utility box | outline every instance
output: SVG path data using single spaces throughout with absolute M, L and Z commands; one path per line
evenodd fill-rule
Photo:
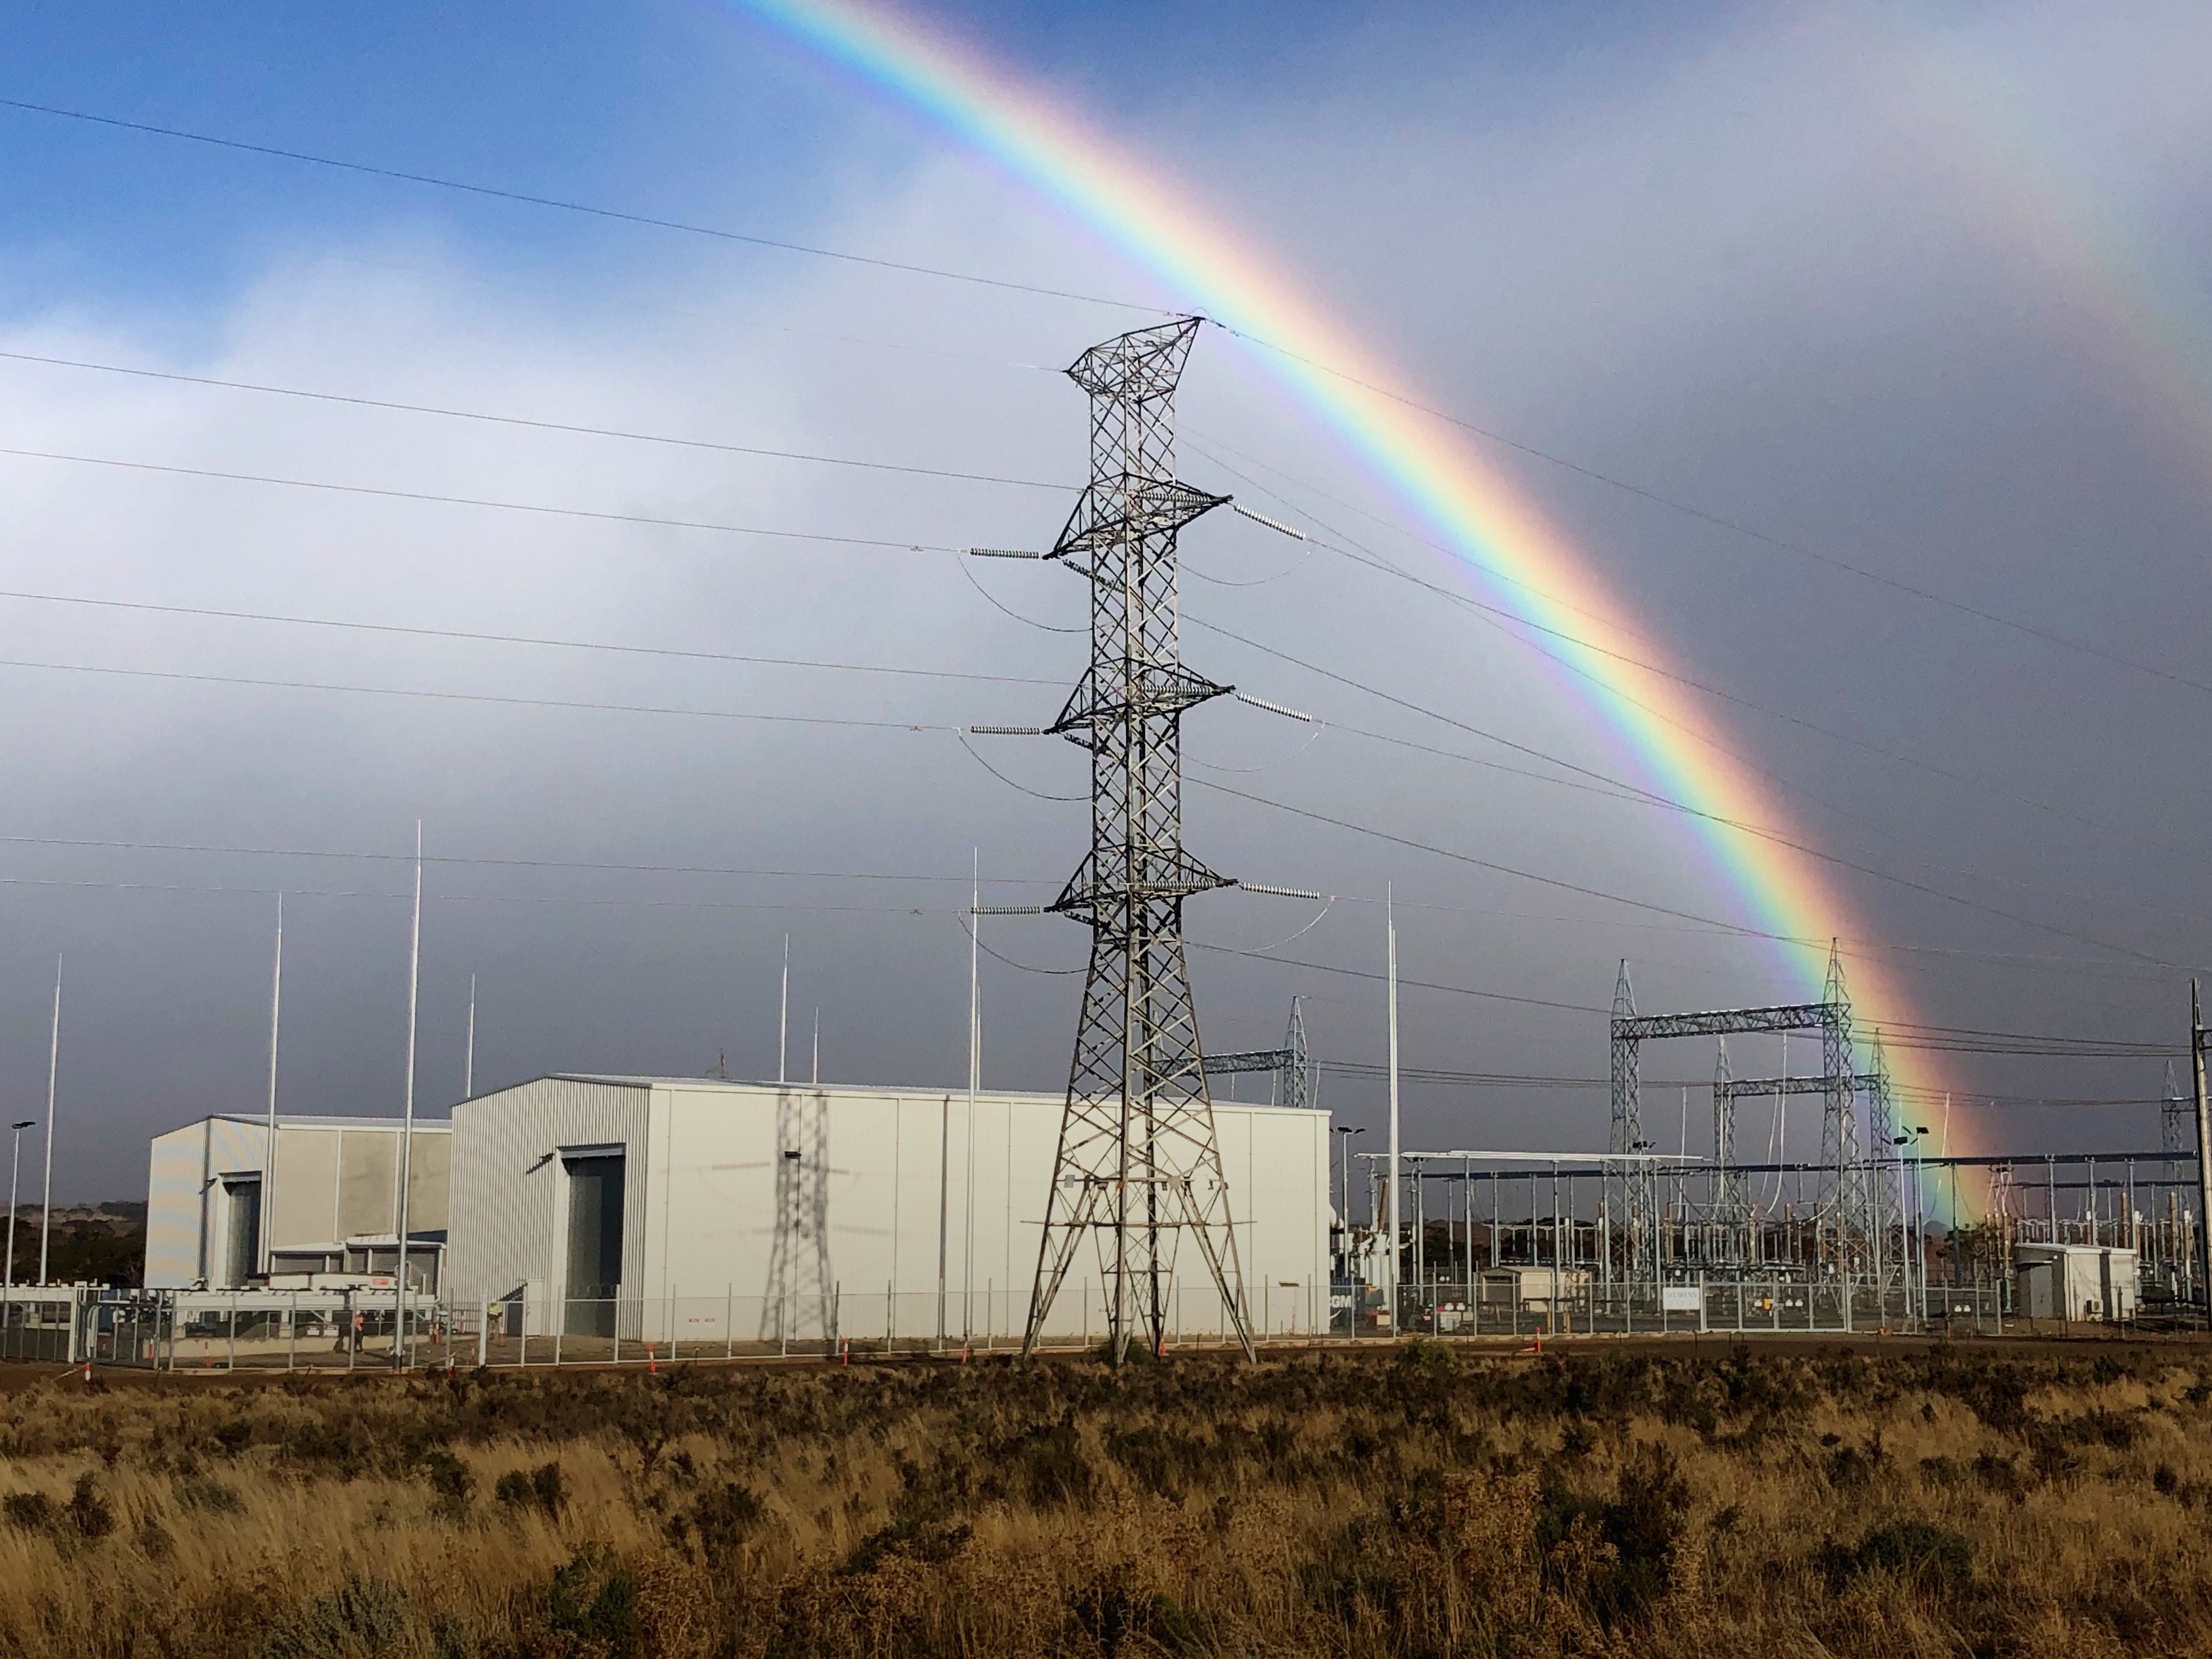
M 2139 1257 L 2136 1250 L 2086 1244 L 2021 1243 L 2014 1247 L 2015 1312 L 2028 1318 L 2078 1322 L 2126 1321 L 2136 1316 Z
M 1516 1265 L 1486 1269 L 1479 1276 L 1478 1291 L 1480 1307 L 1486 1310 L 1547 1312 L 1580 1306 L 1588 1299 L 1591 1276 L 1587 1269 L 1544 1265 Z

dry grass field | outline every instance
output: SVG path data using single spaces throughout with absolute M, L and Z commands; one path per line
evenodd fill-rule
M 1863 1352 L 1814 1346 L 1692 1352 L 1597 1343 L 1534 1358 L 1437 1347 L 1273 1356 L 1255 1369 L 1211 1356 L 1111 1370 L 1095 1361 L 504 1374 L 254 1382 L 133 1377 L 89 1389 L 44 1376 L 0 1397 L 0 1653 L 30 1656 L 261 1656 L 275 1659 L 523 1656 L 1033 1656 L 2057 1655 L 2212 1654 L 2212 1351 L 2118 1344 Z

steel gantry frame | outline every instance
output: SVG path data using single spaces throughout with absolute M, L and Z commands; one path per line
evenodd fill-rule
M 1129 332 L 1086 350 L 1066 373 L 1090 396 L 1090 481 L 1049 556 L 1091 581 L 1091 664 L 1051 728 L 1091 754 L 1091 848 L 1051 908 L 1089 925 L 1093 942 L 1023 1348 L 1031 1352 L 1084 1237 L 1097 1240 L 1107 1292 L 1107 1347 L 1118 1364 L 1139 1328 L 1156 1350 L 1164 1340 L 1178 1242 L 1188 1233 L 1222 1300 L 1224 1322 L 1252 1355 L 1242 1277 L 1182 936 L 1182 905 L 1191 896 L 1231 884 L 1183 849 L 1180 722 L 1183 712 L 1231 690 L 1187 669 L 1180 659 L 1177 537 L 1181 528 L 1225 501 L 1175 478 L 1173 396 L 1200 322 L 1194 318 Z
M 1279 1048 L 1206 1055 L 1201 1066 L 1206 1077 L 1264 1072 L 1273 1074 L 1272 1103 L 1299 1109 L 1310 1109 L 1316 1101 L 1316 1069 L 1311 1061 L 1300 999 L 1294 996 L 1283 1044 Z
M 1733 1097 L 1749 1093 L 1817 1092 L 1824 1098 L 1818 1217 L 1840 1278 L 1883 1280 L 1900 1268 L 1896 1252 L 1883 1248 L 1897 1203 L 1874 1195 L 1893 1185 L 1879 1173 L 1871 1183 L 1858 1146 L 1856 1096 L 1863 1089 L 1880 1104 L 1875 1118 L 1876 1159 L 1893 1160 L 1887 1076 L 1879 1065 L 1863 1079 L 1853 1070 L 1853 1020 L 1839 953 L 1832 949 L 1821 1001 L 1653 1016 L 1638 1015 L 1626 962 L 1620 968 L 1611 1023 L 1609 1152 L 1621 1156 L 1650 1149 L 1641 1126 L 1640 1058 L 1644 1042 L 1705 1036 L 1818 1031 L 1822 1042 L 1822 1067 L 1817 1078 L 1736 1081 L 1728 1078 L 1723 1054 L 1715 1084 L 1717 1161 L 1724 1193 L 1733 1158 Z M 1623 1237 L 1618 1252 L 1620 1269 L 1631 1281 L 1659 1276 L 1662 1232 L 1653 1165 L 1638 1162 L 1625 1167 L 1621 1179 Z M 1604 1266 L 1610 1272 L 1613 1253 L 1609 1248 Z

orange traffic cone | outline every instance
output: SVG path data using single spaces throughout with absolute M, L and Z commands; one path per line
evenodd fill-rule
M 652 1343 L 647 1343 L 648 1365 L 649 1374 L 657 1375 L 657 1362 L 654 1346 Z

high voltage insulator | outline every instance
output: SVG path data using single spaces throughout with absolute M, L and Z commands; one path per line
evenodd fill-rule
M 1182 712 L 1229 690 L 1185 669 L 1179 657 L 1178 531 L 1224 501 L 1174 477 L 1172 398 L 1200 323 L 1191 319 L 1125 334 L 1087 350 L 1067 373 L 1091 397 L 1091 480 L 1049 556 L 1091 579 L 1091 664 L 1052 728 L 1091 753 L 1092 842 L 1089 854 L 1051 908 L 1091 926 L 1092 946 L 1024 1348 L 1031 1352 L 1083 1240 L 1096 1238 L 1107 1284 L 1108 1346 L 1117 1364 L 1139 1329 L 1155 1350 L 1165 1340 L 1178 1244 L 1187 1235 L 1247 1356 L 1253 1353 L 1226 1180 L 1220 1158 L 1181 932 L 1186 898 L 1230 884 L 1182 848 L 1180 722 Z

